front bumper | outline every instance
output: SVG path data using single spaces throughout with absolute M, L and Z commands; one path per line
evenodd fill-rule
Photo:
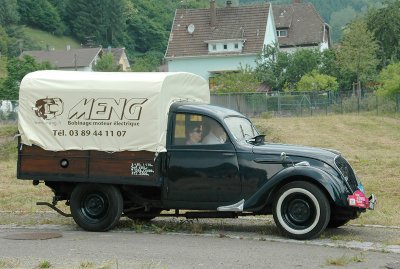
M 361 190 L 357 190 L 351 195 L 349 195 L 347 199 L 348 201 L 349 206 L 354 207 L 365 209 L 375 210 L 374 209 L 377 202 L 376 196 L 373 193 L 368 199 L 365 195 Z

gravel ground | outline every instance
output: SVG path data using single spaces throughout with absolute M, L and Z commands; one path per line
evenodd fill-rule
M 124 217 L 123 216 L 114 231 L 132 230 L 137 232 L 164 233 L 173 233 L 206 234 L 218 236 L 222 237 L 243 238 L 259 240 L 271 240 L 273 241 L 286 240 L 286 238 L 282 237 L 274 223 L 272 217 L 243 217 L 236 219 L 210 219 L 188 220 L 184 218 L 166 217 L 159 217 L 148 223 L 136 223 Z M 353 225 L 351 223 L 342 227 L 335 229 L 328 229 L 322 234 L 320 238 L 311 242 L 328 246 L 340 246 L 363 249 L 364 248 L 381 251 L 387 251 L 396 253 L 400 253 L 400 227 L 367 226 Z M 72 218 L 67 218 L 53 212 L 44 212 L 29 214 L 20 213 L 0 212 L 0 227 L 41 227 L 61 225 L 62 230 L 81 230 L 74 222 Z

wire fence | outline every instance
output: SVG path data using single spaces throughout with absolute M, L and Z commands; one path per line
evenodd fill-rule
M 373 93 L 364 93 L 359 97 L 353 96 L 349 93 L 331 92 L 319 92 L 315 93 L 305 92 L 294 92 L 286 93 L 278 92 L 276 93 L 249 93 L 211 94 L 211 104 L 233 109 L 249 117 L 296 116 L 307 116 L 352 113 L 370 112 L 379 115 L 394 113 L 400 113 L 400 94 L 391 98 L 380 96 Z M 18 101 L 8 100 L 0 100 L 0 124 L 12 123 L 16 123 L 18 116 Z
M 249 117 L 286 116 L 307 116 L 350 113 L 372 112 L 378 115 L 394 113 L 400 113 L 400 94 L 392 98 L 380 96 L 373 93 L 364 93 L 358 97 L 348 93 L 332 92 L 319 92 L 315 93 L 305 92 L 294 92 L 286 93 L 278 92 L 276 93 L 249 93 L 211 94 L 211 104 L 212 104 L 236 110 Z

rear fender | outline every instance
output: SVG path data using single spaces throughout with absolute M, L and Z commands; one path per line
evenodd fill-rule
M 347 190 L 344 184 L 340 180 L 333 177 L 333 176 L 322 170 L 317 168 L 307 166 L 309 167 L 290 167 L 282 170 L 267 181 L 260 187 L 258 191 L 245 201 L 244 206 L 244 211 L 261 211 L 266 205 L 271 204 L 274 197 L 275 190 L 279 189 L 282 186 L 290 182 L 298 180 L 305 180 L 318 186 L 327 194 L 327 198 L 335 203 L 335 204 L 345 206 L 346 204 Z

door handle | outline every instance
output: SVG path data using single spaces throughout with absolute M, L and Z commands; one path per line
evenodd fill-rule
M 230 156 L 235 156 L 235 154 L 233 153 L 222 153 L 223 156 L 232 157 Z

